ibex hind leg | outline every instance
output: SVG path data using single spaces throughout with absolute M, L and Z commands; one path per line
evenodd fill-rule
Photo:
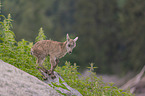
M 51 64 L 51 68 L 50 73 L 51 71 L 51 78 L 53 79 L 57 77 L 54 75 L 54 70 L 58 64 L 59 62 L 59 60 L 58 59 L 54 60 L 55 59 L 50 59 Z
M 38 70 L 40 71 L 42 75 L 44 80 L 47 80 L 47 76 L 48 77 L 46 73 L 41 70 L 43 69 L 39 68 Z
M 45 58 L 42 59 L 38 58 L 36 64 L 38 64 L 38 66 L 36 68 L 40 71 L 43 76 L 45 76 L 44 73 L 48 73 L 48 70 L 43 67 L 43 63 L 45 59 Z M 43 72 L 42 73 L 42 71 L 43 71 Z

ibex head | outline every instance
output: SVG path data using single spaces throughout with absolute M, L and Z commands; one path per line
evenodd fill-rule
M 71 54 L 74 47 L 75 49 L 76 46 L 76 42 L 78 39 L 78 37 L 77 37 L 74 39 L 70 39 L 69 34 L 68 36 L 68 33 L 66 37 L 67 41 L 66 45 L 67 53 Z

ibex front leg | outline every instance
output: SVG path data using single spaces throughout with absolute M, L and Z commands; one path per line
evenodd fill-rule
M 50 57 L 51 69 L 49 71 L 49 76 L 51 73 L 51 78 L 53 78 L 53 79 L 57 77 L 54 75 L 54 70 L 58 64 L 58 59 L 54 58 L 55 57 Z

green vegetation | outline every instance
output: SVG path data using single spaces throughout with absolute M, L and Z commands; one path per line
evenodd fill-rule
M 15 32 L 16 38 L 15 38 L 18 42 L 22 38 L 29 41 L 35 41 L 35 37 L 37 36 L 39 28 L 42 27 L 48 39 L 50 38 L 54 40 L 61 41 L 65 37 L 66 33 L 68 33 L 73 36 L 77 36 L 80 38 L 77 42 L 77 46 L 74 50 L 72 55 L 63 57 L 63 61 L 66 60 L 79 64 L 82 68 L 80 70 L 87 67 L 90 62 L 93 62 L 98 68 L 95 72 L 106 73 L 113 73 L 124 74 L 128 71 L 132 71 L 136 72 L 144 66 L 145 58 L 144 52 L 145 46 L 144 42 L 145 32 L 144 33 L 145 27 L 145 12 L 144 14 L 145 6 L 145 0 L 90 0 L 73 0 L 37 0 L 35 3 L 34 0 L 2 0 L 2 12 L 4 15 L 11 14 L 15 22 L 13 22 L 14 27 L 13 30 Z
M 42 76 L 39 71 L 35 68 L 36 64 L 36 58 L 30 55 L 30 50 L 33 45 L 33 43 L 28 41 L 26 41 L 23 39 L 20 41 L 15 41 L 14 34 L 11 30 L 12 25 L 11 22 L 12 22 L 11 17 L 9 14 L 7 19 L 6 17 L 3 22 L 0 22 L 1 24 L 0 32 L 1 38 L 0 49 L 0 59 L 15 66 L 20 69 L 32 75 L 33 75 L 42 80 Z M 93 72 L 91 72 L 91 76 L 89 77 L 82 77 L 80 78 L 77 76 L 81 74 L 77 71 L 78 67 L 76 64 L 73 65 L 66 61 L 65 66 L 59 67 L 58 65 L 57 68 L 55 70 L 61 75 L 68 84 L 69 85 L 79 91 L 84 96 L 132 96 L 132 94 L 128 92 L 124 92 L 116 87 L 114 87 L 112 83 L 108 84 L 103 83 L 101 78 L 97 78 L 95 73 Z M 46 38 L 41 27 L 39 34 L 36 39 L 37 41 L 42 40 Z M 48 64 L 44 66 L 50 68 L 49 60 L 47 60 L 46 59 L 45 64 Z M 65 88 L 66 87 L 62 85 L 59 87 L 61 87 Z M 91 66 L 90 68 L 96 68 L 92 66 Z M 93 65 L 92 63 L 91 65 Z M 60 82 L 62 82 L 61 80 Z

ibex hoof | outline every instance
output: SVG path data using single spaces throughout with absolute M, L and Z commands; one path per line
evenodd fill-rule
M 51 75 L 51 78 L 54 79 L 57 77 L 55 75 Z
M 43 76 L 43 79 L 46 80 L 47 80 L 47 77 Z
M 51 75 L 52 73 L 49 69 L 47 72 L 48 75 Z

